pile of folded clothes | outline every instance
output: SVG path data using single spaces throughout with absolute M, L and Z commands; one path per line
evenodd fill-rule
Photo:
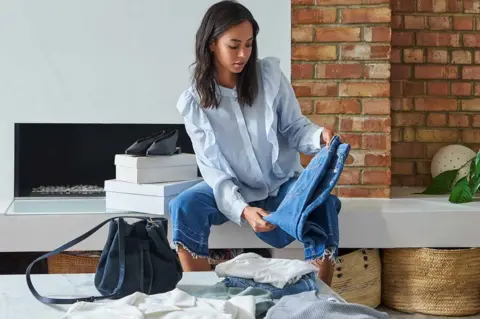
M 264 258 L 257 254 L 253 253 L 244 253 L 228 261 L 218 264 L 215 269 L 216 274 L 220 277 L 224 277 L 223 283 L 228 287 L 237 287 L 241 288 L 254 287 L 264 289 L 270 291 L 274 299 L 279 299 L 284 296 L 307 291 L 316 291 L 318 287 L 316 281 L 318 268 L 309 263 L 299 260 L 294 260 L 270 258 Z
M 171 291 L 165 293 L 150 295 L 137 292 L 117 300 L 111 300 L 100 302 L 77 302 L 70 307 L 62 319 L 108 319 L 112 318 L 139 319 L 176 319 L 180 318 L 195 319 L 288 319 L 344 318 L 349 319 L 380 319 L 389 318 L 388 314 L 376 310 L 367 306 L 346 302 L 328 287 L 316 279 L 318 269 L 306 261 L 284 259 L 266 258 L 251 252 L 238 255 L 233 259 L 219 264 L 215 269 L 216 275 L 224 279 L 212 286 L 179 286 Z
M 226 287 L 247 289 L 252 288 L 269 291 L 274 303 L 261 318 L 275 319 L 279 318 L 302 319 L 325 318 L 353 318 L 376 319 L 389 318 L 388 314 L 360 304 L 348 303 L 318 279 L 318 268 L 310 263 L 299 260 L 264 258 L 254 253 L 245 253 L 216 266 L 215 271 L 218 276 L 224 278 L 222 282 Z

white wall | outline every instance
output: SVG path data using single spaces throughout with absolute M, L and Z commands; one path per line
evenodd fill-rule
M 149 0 L 139 1 L 129 0 L 0 0 L 0 211 L 13 197 L 13 122 L 136 123 L 183 123 L 174 106 L 180 93 L 187 87 L 190 76 L 189 67 L 194 60 L 194 36 L 206 8 L 217 1 L 211 0 Z M 290 76 L 290 0 L 243 0 L 244 4 L 250 9 L 260 25 L 259 44 L 259 57 L 275 55 L 281 59 L 284 72 Z

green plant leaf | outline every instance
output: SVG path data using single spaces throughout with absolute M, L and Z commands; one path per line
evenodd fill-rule
M 480 150 L 477 154 L 477 155 L 472 161 L 472 163 L 476 164 L 474 166 L 474 178 L 473 183 L 471 180 L 470 183 L 472 185 L 474 185 L 471 188 L 473 194 L 477 193 L 480 189 Z
M 460 169 L 455 169 L 447 171 L 441 173 L 434 178 L 429 186 L 422 192 L 419 194 L 439 195 L 448 193 L 450 190 L 459 170 Z
M 480 191 L 480 177 L 478 180 L 477 178 L 476 185 L 475 183 L 473 191 L 472 193 L 474 194 Z
M 476 179 L 479 179 L 480 177 L 480 150 L 477 154 L 476 158 L 473 160 L 475 163 L 476 168 L 475 171 Z
M 468 175 L 468 182 L 472 192 L 474 192 L 474 189 L 476 181 L 476 168 L 475 159 L 472 159 L 470 162 L 470 167 Z
M 473 197 L 473 196 L 472 192 L 467 180 L 467 177 L 465 176 L 458 181 L 454 187 L 449 197 L 449 201 L 453 203 L 464 203 L 472 201 Z
M 474 194 L 478 192 L 479 190 L 480 192 L 480 178 L 478 179 L 477 179 L 472 192 Z

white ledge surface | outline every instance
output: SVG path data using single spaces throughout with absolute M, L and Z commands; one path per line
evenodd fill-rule
M 406 247 L 480 247 L 480 237 L 477 232 L 480 221 L 480 198 L 476 198 L 473 202 L 464 204 L 453 204 L 448 201 L 448 196 L 413 195 L 423 189 L 416 188 L 393 188 L 391 199 L 353 198 L 342 198 L 342 209 L 339 216 L 340 224 L 340 246 L 346 248 L 383 248 Z M 120 211 L 106 211 L 104 198 L 88 198 L 86 199 L 27 199 L 17 200 L 12 203 L 0 202 L 0 207 L 5 213 L 0 216 L 0 251 L 50 251 L 83 233 L 108 218 L 125 213 Z M 231 223 L 214 227 L 210 239 L 210 248 L 267 248 L 268 246 L 256 237 L 249 227 L 239 227 Z M 88 239 L 74 247 L 73 250 L 102 250 L 109 227 L 104 227 Z M 302 248 L 301 243 L 294 243 L 288 248 Z

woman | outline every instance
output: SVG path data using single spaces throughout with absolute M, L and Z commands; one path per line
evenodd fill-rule
M 181 94 L 176 107 L 183 116 L 187 132 L 190 137 L 204 181 L 181 193 L 169 205 L 173 230 L 173 241 L 177 248 L 184 271 L 195 271 L 210 270 L 208 259 L 208 241 L 211 225 L 220 225 L 230 220 L 240 225 L 247 221 L 255 232 L 268 232 L 276 227 L 262 219 L 276 209 L 302 170 L 299 153 L 315 154 L 324 145 L 328 145 L 334 136 L 332 131 L 315 125 L 303 116 L 291 86 L 279 67 L 279 62 L 276 58 L 257 59 L 257 46 L 256 37 L 259 31 L 259 26 L 247 8 L 234 1 L 221 1 L 211 6 L 206 13 L 196 34 L 196 59 L 192 86 Z M 333 264 L 327 259 L 319 258 L 313 261 L 319 268 L 319 278 L 330 285 L 333 274 Z

